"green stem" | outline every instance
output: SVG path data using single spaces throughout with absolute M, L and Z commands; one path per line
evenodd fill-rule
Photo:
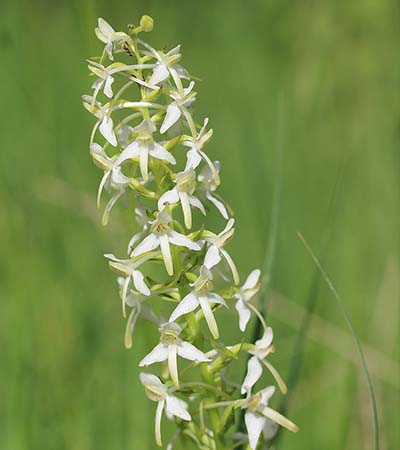
M 217 409 L 211 409 L 206 411 L 210 420 L 210 423 L 213 434 L 215 445 L 216 450 L 225 450 L 225 446 L 221 438 L 220 429 L 220 415 Z M 209 384 L 216 384 L 206 364 L 201 364 L 201 371 L 202 377 L 205 382 Z M 205 405 L 208 403 L 216 403 L 218 399 L 216 395 L 210 393 L 204 400 Z

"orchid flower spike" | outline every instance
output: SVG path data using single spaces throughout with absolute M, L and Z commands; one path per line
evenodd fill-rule
M 139 364 L 140 367 L 144 367 L 159 362 L 168 360 L 168 367 L 171 378 L 175 386 L 179 389 L 179 382 L 177 360 L 178 355 L 183 358 L 191 361 L 202 362 L 208 362 L 209 358 L 204 353 L 188 342 L 184 341 L 179 338 L 182 328 L 177 324 L 173 322 L 164 323 L 160 328 L 160 343 L 147 355 L 143 358 Z
M 128 25 L 127 33 L 117 31 L 101 17 L 98 21 L 96 35 L 104 45 L 101 55 L 87 60 L 89 73 L 93 78 L 91 95 L 82 95 L 83 105 L 95 118 L 89 141 L 91 158 L 102 174 L 97 193 L 98 207 L 105 190 L 108 198 L 102 217 L 103 226 L 107 224 L 110 211 L 123 196 L 128 219 L 133 222 L 125 259 L 120 259 L 112 253 L 105 254 L 110 268 L 118 274 L 118 291 L 126 323 L 124 339 L 126 348 L 131 349 L 134 330 L 139 319 L 159 328 L 159 340 L 141 356 L 140 368 L 160 363 L 161 377 L 147 373 L 140 373 L 140 380 L 149 399 L 156 402 L 155 427 L 156 444 L 162 446 L 161 423 L 163 414 L 176 423 L 177 428 L 166 448 L 171 450 L 178 435 L 185 436 L 185 446 L 212 450 L 245 446 L 255 450 L 263 433 L 266 445 L 280 425 L 297 432 L 297 426 L 268 406 L 268 401 L 276 388 L 272 386 L 252 394 L 266 367 L 281 391 L 286 393 L 286 385 L 269 359 L 274 350 L 272 330 L 253 303 L 261 283 L 260 269 L 253 270 L 241 288 L 238 270 L 226 247 L 235 233 L 233 214 L 227 203 L 216 193 L 220 182 L 220 164 L 205 153 L 214 136 L 207 117 L 200 123 L 194 118 L 195 80 L 181 64 L 182 57 L 180 44 L 169 50 L 156 49 L 140 38 L 152 30 L 155 21 L 145 14 L 136 24 Z M 235 344 L 226 346 L 222 335 L 227 328 L 237 324 L 236 320 L 226 322 L 227 299 L 233 302 L 238 313 L 240 331 L 245 331 L 252 312 L 260 321 L 265 334 L 254 343 L 248 342 L 245 335 L 239 335 Z M 225 221 L 225 228 L 218 234 L 210 231 L 206 213 L 215 207 Z M 241 363 L 243 354 L 248 354 L 247 371 L 243 381 L 233 377 L 239 370 L 230 371 L 232 362 Z M 233 411 L 239 407 L 245 409 L 239 420 L 245 421 L 248 433 L 238 437 L 234 430 L 245 430 L 237 421 L 240 416 Z M 196 216 L 197 227 L 193 227 L 193 208 L 202 212 Z M 183 367 L 178 372 L 178 356 L 187 361 Z
M 164 410 L 169 419 L 176 417 L 186 421 L 191 421 L 192 419 L 190 414 L 188 411 L 188 407 L 187 403 L 170 393 L 166 385 L 162 383 L 158 377 L 152 374 L 142 372 L 139 376 L 141 382 L 144 387 L 146 395 L 149 399 L 158 403 L 157 406 L 155 418 L 155 430 L 156 442 L 158 446 L 162 446 L 161 429 L 161 422 L 162 414 Z
M 228 252 L 223 247 L 232 239 L 234 232 L 234 220 L 235 219 L 231 218 L 222 232 L 217 235 L 213 234 L 212 236 L 204 238 L 208 244 L 208 249 L 206 254 L 205 259 L 204 265 L 209 269 L 215 266 L 220 262 L 222 258 L 226 261 L 231 270 L 233 278 L 235 285 L 238 285 L 240 281 L 238 272 L 236 266 Z

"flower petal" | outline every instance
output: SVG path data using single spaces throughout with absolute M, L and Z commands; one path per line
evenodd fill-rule
M 284 416 L 279 413 L 273 409 L 268 407 L 266 407 L 262 410 L 262 414 L 266 417 L 271 419 L 283 427 L 293 432 L 298 432 L 299 430 L 298 426 L 296 425 Z
M 178 246 L 183 246 L 189 249 L 197 251 L 201 250 L 201 249 L 200 245 L 188 238 L 188 237 L 173 230 L 170 230 L 168 236 L 171 243 Z
M 259 439 L 261 433 L 265 424 L 265 419 L 264 417 L 249 410 L 247 410 L 245 414 L 245 422 L 248 433 L 250 448 L 254 450 L 256 449 Z
M 102 192 L 107 182 L 109 182 L 111 174 L 111 171 L 106 171 L 108 172 L 105 172 L 100 182 L 97 194 L 97 206 L 99 209 L 101 198 Z
M 155 434 L 156 444 L 161 447 L 162 446 L 161 427 L 162 411 L 163 413 L 165 402 L 165 400 L 161 400 L 163 401 L 159 401 L 157 407 L 155 417 Z
M 104 93 L 108 98 L 112 98 L 113 96 L 112 83 L 113 85 L 114 79 L 114 78 L 110 76 L 109 75 L 106 79 L 104 86 Z
M 157 65 L 154 69 L 150 79 L 149 82 L 150 85 L 157 85 L 168 78 L 170 74 L 167 68 L 164 64 L 157 64 Z
M 133 235 L 128 244 L 128 254 L 130 255 L 132 252 L 136 243 L 144 237 L 145 231 L 143 230 Z
M 184 341 L 180 341 L 182 342 L 178 345 L 177 352 L 178 350 L 178 355 L 185 359 L 198 362 L 208 362 L 209 360 L 206 355 L 190 343 Z
M 144 239 L 132 252 L 132 257 L 135 257 L 142 254 L 155 249 L 160 245 L 160 242 L 159 237 L 152 233 Z
M 160 343 L 148 354 L 140 361 L 139 366 L 141 367 L 150 365 L 155 363 L 164 361 L 168 359 L 168 346 L 164 345 L 165 344 Z
M 232 229 L 234 225 L 236 219 L 230 218 L 227 223 L 224 229 L 219 235 L 220 236 L 226 233 Z
M 200 200 L 196 197 L 192 195 L 189 195 L 189 201 L 191 205 L 200 210 L 203 214 L 204 215 L 206 215 L 206 212 L 204 207 Z
M 256 269 L 252 271 L 247 278 L 247 279 L 242 288 L 242 289 L 246 290 L 247 289 L 253 289 L 257 284 L 259 280 L 261 272 L 259 269 Z
M 166 204 L 172 205 L 173 204 L 177 203 L 179 200 L 179 196 L 176 188 L 174 188 L 168 191 L 167 191 L 163 194 L 161 196 L 158 201 L 158 210 L 161 211 L 163 210 Z
M 119 165 L 125 161 L 132 158 L 136 158 L 139 156 L 140 152 L 140 147 L 138 142 L 134 141 L 125 147 L 125 148 L 118 157 L 115 161 L 114 165 Z
M 219 295 L 215 293 L 210 293 L 206 295 L 210 303 L 215 304 L 219 304 L 225 306 L 227 309 L 228 307 L 228 306 L 224 299 Z
M 275 386 L 269 386 L 260 391 L 260 392 L 262 396 L 262 400 L 261 401 L 262 405 L 267 406 L 270 399 L 273 395 L 274 394 L 276 389 Z
M 185 226 L 187 229 L 191 229 L 192 225 L 192 216 L 189 199 L 188 193 L 184 191 L 180 191 L 179 194 L 180 202 L 181 202 L 184 219 Z
M 229 254 L 225 249 L 221 248 L 220 251 L 222 255 L 228 264 L 229 268 L 230 267 L 235 285 L 238 285 L 240 282 L 240 280 L 238 272 L 235 264 L 233 260 Z
M 98 27 L 101 32 L 106 38 L 110 39 L 112 34 L 114 33 L 114 30 L 110 24 L 102 18 L 99 18 L 98 21 Z
M 172 344 L 168 345 L 168 367 L 170 376 L 175 386 L 175 387 L 179 388 L 178 368 L 177 365 L 177 344 Z
M 175 165 L 176 161 L 172 154 L 159 144 L 157 143 L 153 143 L 153 144 L 150 148 L 150 155 L 155 158 L 169 162 L 171 164 Z
M 171 253 L 168 236 L 165 234 L 161 234 L 159 237 L 160 246 L 161 252 L 166 270 L 167 270 L 168 275 L 172 276 L 173 274 L 173 265 Z
M 115 135 L 113 127 L 114 127 L 112 118 L 107 116 L 108 115 L 104 115 L 103 119 L 100 124 L 99 129 L 100 132 L 103 136 L 111 145 L 115 147 L 117 146 L 117 142 L 116 135 Z
M 191 416 L 188 411 L 187 409 L 188 407 L 187 403 L 180 399 L 174 396 L 167 394 L 166 399 L 166 413 L 170 415 L 178 417 L 184 420 L 189 421 L 191 420 Z
M 268 418 L 266 418 L 265 424 L 263 428 L 263 435 L 265 439 L 267 441 L 272 439 L 276 434 L 279 428 L 278 424 L 272 420 Z
M 131 311 L 128 318 L 126 325 L 124 339 L 124 343 L 126 348 L 129 349 L 132 347 L 132 336 L 135 326 L 138 317 L 140 312 L 140 308 L 134 307 Z
M 250 310 L 245 304 L 242 299 L 240 299 L 236 302 L 235 307 L 239 316 L 239 327 L 242 332 L 244 332 L 246 328 L 247 324 L 250 319 L 251 315 L 251 311 Z
M 121 189 L 121 191 L 116 192 L 107 204 L 103 213 L 102 220 L 102 226 L 106 226 L 108 222 L 109 214 L 111 210 L 119 198 L 123 195 L 125 191 Z
M 273 331 L 271 327 L 267 327 L 261 339 L 257 340 L 255 343 L 256 347 L 262 349 L 264 349 L 272 344 L 273 340 Z
M 254 386 L 261 376 L 263 371 L 262 366 L 259 360 L 255 355 L 249 359 L 247 366 L 247 373 L 241 387 L 241 393 L 243 394 L 250 393 L 253 386 Z
M 214 315 L 207 297 L 201 297 L 203 296 L 199 297 L 199 302 L 203 312 L 206 321 L 210 331 L 214 339 L 218 339 L 219 337 L 219 332 L 216 320 L 215 319 Z
M 140 144 L 139 162 L 141 174 L 143 178 L 143 180 L 147 181 L 148 179 L 148 168 L 149 148 L 149 144 L 145 143 Z
M 190 293 L 184 297 L 177 306 L 172 313 L 169 319 L 169 322 L 173 322 L 178 318 L 193 311 L 198 307 L 199 303 L 197 297 L 194 293 Z
M 168 106 L 165 118 L 164 119 L 163 123 L 160 129 L 160 133 L 163 134 L 178 121 L 181 115 L 181 111 L 175 101 Z
M 143 386 L 153 388 L 158 391 L 162 391 L 165 390 L 165 386 L 161 381 L 156 375 L 144 372 L 141 372 L 139 375 L 140 380 Z
M 144 277 L 142 273 L 138 270 L 133 270 L 132 273 L 132 277 L 133 283 L 136 289 L 141 293 L 146 296 L 152 295 L 150 290 L 144 281 Z
M 207 193 L 206 196 L 209 201 L 214 204 L 214 205 L 218 210 L 220 212 L 224 219 L 228 220 L 229 216 L 226 208 L 224 204 L 214 196 L 209 193 Z
M 185 168 L 185 171 L 189 169 L 189 168 L 193 168 L 194 169 L 198 167 L 202 159 L 200 155 L 197 150 L 193 147 L 192 148 L 192 149 L 187 152 L 187 160 Z
M 219 248 L 214 245 L 210 245 L 207 251 L 205 258 L 204 265 L 209 269 L 210 269 L 216 265 L 221 261 L 220 251 Z

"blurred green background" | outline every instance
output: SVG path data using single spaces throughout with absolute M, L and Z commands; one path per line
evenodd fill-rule
M 95 207 L 95 195 L 100 175 L 89 157 L 88 142 L 93 119 L 81 106 L 80 95 L 91 91 L 85 59 L 101 52 L 93 32 L 99 15 L 121 30 L 147 12 L 155 18 L 155 32 L 145 37 L 157 48 L 183 43 L 184 66 L 205 81 L 198 83 L 197 119 L 208 115 L 216 134 L 208 153 L 222 162 L 222 195 L 235 207 L 237 235 L 230 247 L 243 276 L 263 262 L 271 226 L 271 208 L 279 156 L 283 157 L 278 233 L 267 307 L 268 319 L 276 333 L 274 362 L 292 386 L 286 413 L 302 428 L 297 435 L 282 433 L 276 449 L 372 449 L 372 426 L 367 388 L 352 342 L 336 305 L 295 233 L 301 231 L 322 260 L 336 284 L 362 342 L 375 384 L 380 416 L 382 449 L 399 449 L 399 209 L 400 61 L 399 6 L 395 0 L 315 1 L 126 1 L 112 2 L 104 0 L 50 1 L 0 0 L 1 103 L 0 218 L 1 253 L 0 286 L 0 448 L 6 450 L 154 449 L 153 424 L 155 405 L 147 400 L 138 381 L 138 362 L 152 345 L 158 333 L 141 324 L 136 331 L 133 351 L 123 348 L 124 327 L 114 277 L 101 254 L 123 249 L 130 234 L 128 222 L 116 212 L 107 228 L 100 227 L 100 214 Z M 164 440 L 171 433 L 164 419 Z M 273 406 L 280 406 L 278 395 Z

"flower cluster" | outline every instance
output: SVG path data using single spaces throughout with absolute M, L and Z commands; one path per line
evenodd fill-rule
M 107 224 L 112 207 L 123 197 L 129 197 L 139 229 L 128 242 L 126 255 L 121 258 L 106 253 L 110 268 L 119 274 L 118 282 L 123 314 L 126 319 L 125 346 L 130 349 L 135 325 L 139 317 L 157 325 L 160 335 L 159 341 L 140 362 L 140 367 L 160 366 L 159 376 L 146 372 L 140 373 L 140 380 L 149 399 L 156 402 L 155 427 L 156 443 L 161 446 L 161 420 L 163 413 L 177 424 L 177 431 L 167 448 L 172 449 L 173 442 L 179 434 L 192 441 L 195 448 L 219 450 L 238 445 L 238 422 L 243 416 L 247 430 L 246 442 L 254 450 L 262 440 L 268 443 L 279 425 L 296 432 L 297 426 L 267 405 L 276 388 L 272 385 L 255 393 L 254 388 L 265 368 L 284 394 L 287 388 L 277 371 L 267 359 L 273 351 L 273 334 L 254 304 L 260 285 L 260 269 L 253 270 L 241 287 L 237 268 L 227 248 L 235 230 L 231 210 L 217 192 L 220 181 L 220 163 L 209 158 L 204 150 L 213 134 L 207 118 L 198 126 L 193 117 L 193 107 L 196 100 L 195 84 L 187 70 L 181 66 L 180 45 L 168 51 L 154 49 L 138 36 L 153 29 L 153 19 L 144 15 L 137 26 L 129 25 L 127 32 L 116 32 L 104 19 L 99 19 L 95 34 L 105 45 L 101 56 L 88 61 L 88 68 L 94 79 L 92 94 L 82 96 L 84 107 L 97 118 L 90 139 L 90 151 L 94 162 L 103 172 L 98 191 L 97 202 L 101 205 L 103 190 L 109 197 L 103 212 L 102 223 Z M 261 322 L 265 334 L 253 344 L 245 342 L 242 335 L 238 344 L 225 346 L 220 340 L 218 315 L 234 306 L 238 314 L 239 330 L 245 331 L 252 314 Z M 241 385 L 229 380 L 231 363 L 242 355 L 247 356 L 247 372 Z M 213 208 L 221 218 L 221 232 L 209 231 L 203 218 Z

